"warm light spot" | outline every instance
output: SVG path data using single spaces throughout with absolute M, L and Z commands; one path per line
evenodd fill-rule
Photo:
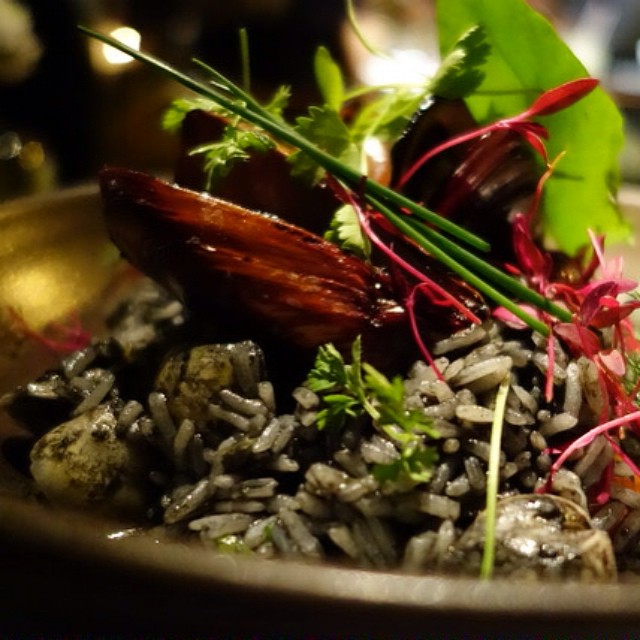
M 364 142 L 364 150 L 367 156 L 371 158 L 373 161 L 381 163 L 387 161 L 387 153 L 385 147 L 378 137 L 367 137 Z
M 30 141 L 23 146 L 19 154 L 19 163 L 22 168 L 27 171 L 34 171 L 40 168 L 43 164 L 45 160 L 45 152 L 41 143 L 34 141 Z
M 138 31 L 130 27 L 123 26 L 112 30 L 110 36 L 135 50 L 139 50 L 141 43 L 141 36 Z M 104 58 L 109 64 L 116 65 L 120 65 L 128 63 L 132 61 L 132 57 L 108 45 L 103 44 L 102 51 Z
M 435 73 L 439 63 L 425 52 L 417 49 L 398 49 L 392 51 L 389 57 L 372 56 L 365 61 L 361 73 L 364 82 L 374 86 L 388 84 L 411 84 L 424 85 L 425 81 Z

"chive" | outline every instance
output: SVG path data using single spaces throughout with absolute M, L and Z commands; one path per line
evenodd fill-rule
M 530 315 L 510 298 L 493 287 L 463 265 L 458 262 L 444 250 L 420 232 L 409 222 L 406 216 L 399 215 L 389 209 L 375 199 L 371 199 L 371 204 L 400 230 L 455 273 L 462 277 L 466 282 L 488 297 L 494 300 L 497 304 L 506 308 L 528 325 L 531 329 L 540 333 L 545 336 L 549 334 L 549 328 L 545 323 Z M 522 285 L 522 292 L 526 295 L 536 293 Z M 482 262 L 483 266 L 489 267 L 486 263 Z
M 246 92 L 250 92 L 251 82 L 251 74 L 250 55 L 247 29 L 242 27 L 239 31 L 239 36 L 240 56 L 242 64 L 242 86 Z
M 500 384 L 496 397 L 493 422 L 491 430 L 490 449 L 487 476 L 487 482 L 485 516 L 485 535 L 482 560 L 481 562 L 480 577 L 484 579 L 490 579 L 493 574 L 495 559 L 496 525 L 497 513 L 497 500 L 499 485 L 499 475 L 501 444 L 502 434 L 506 404 L 510 383 L 510 376 L 508 373 Z
M 566 309 L 555 304 L 549 299 L 523 284 L 518 280 L 487 262 L 482 260 L 470 252 L 452 242 L 446 237 L 439 235 L 438 242 L 442 244 L 442 248 L 450 253 L 468 266 L 475 268 L 487 278 L 500 285 L 505 290 L 519 297 L 522 301 L 530 303 L 534 306 L 552 315 L 563 322 L 571 322 L 572 314 Z M 433 240 L 437 232 L 408 218 L 408 222 L 420 232 Z

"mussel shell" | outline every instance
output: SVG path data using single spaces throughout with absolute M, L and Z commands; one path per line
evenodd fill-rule
M 498 501 L 495 526 L 496 536 L 495 564 L 494 569 L 496 575 L 535 579 L 555 579 L 578 578 L 589 581 L 610 581 L 616 578 L 616 563 L 610 537 L 606 532 L 593 528 L 587 513 L 575 503 L 565 498 L 550 494 L 523 494 L 504 497 Z M 483 511 L 455 544 L 448 561 L 450 568 L 474 575 L 478 574 L 485 541 L 486 515 Z
M 142 173 L 121 169 L 104 169 L 100 177 L 107 226 L 113 241 L 131 263 L 185 301 L 189 307 L 208 315 L 215 324 L 228 327 L 234 339 L 274 337 L 308 351 L 328 341 L 345 348 L 357 336 L 403 319 L 404 313 L 393 300 L 388 279 L 381 272 L 318 236 L 275 217 L 252 211 L 226 201 L 172 185 Z
M 541 169 L 528 145 L 519 134 L 503 128 L 473 141 L 456 146 L 436 156 L 424 164 L 401 188 L 405 194 L 491 242 L 493 256 L 503 260 L 513 260 L 511 220 L 514 213 L 525 210 L 541 175 Z M 432 148 L 462 133 L 478 127 L 463 101 L 437 98 L 431 100 L 417 112 L 404 134 L 392 149 L 392 184 L 396 185 L 419 158 Z

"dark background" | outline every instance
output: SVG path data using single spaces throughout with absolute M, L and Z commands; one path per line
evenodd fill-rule
M 343 0 L 183 0 L 178 3 L 159 3 L 155 0 L 0 0 L 0 21 L 3 1 L 17 3 L 31 14 L 33 32 L 41 48 L 40 60 L 24 78 L 8 82 L 0 77 L 0 199 L 91 180 L 102 164 L 117 164 L 160 171 L 170 168 L 177 141 L 159 128 L 161 114 L 178 89 L 137 65 L 126 65 L 114 73 L 104 73 L 92 60 L 89 41 L 76 30 L 78 22 L 100 29 L 109 24 L 128 24 L 141 32 L 144 48 L 180 66 L 188 65 L 191 57 L 198 56 L 238 79 L 240 74 L 238 32 L 242 26 L 248 29 L 254 90 L 265 95 L 281 83 L 296 86 L 297 107 L 315 98 L 310 61 L 318 43 L 327 44 L 336 58 L 343 58 L 344 46 L 342 35 L 345 20 Z M 604 6 L 618 13 L 615 29 L 606 44 L 608 56 L 604 79 L 619 100 L 629 121 L 629 141 L 623 168 L 626 180 L 637 180 L 637 123 L 640 118 L 640 67 L 637 61 L 637 42 L 640 32 L 640 2 L 636 0 L 529 0 L 563 29 L 573 26 L 591 10 Z M 374 8 L 410 15 L 412 6 L 424 9 L 431 0 L 359 0 Z M 31 141 L 31 154 L 17 154 Z

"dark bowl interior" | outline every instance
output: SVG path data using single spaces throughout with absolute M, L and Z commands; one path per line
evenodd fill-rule
M 552 638 L 634 637 L 640 628 L 640 583 L 633 582 L 604 585 L 486 581 L 436 576 L 412 576 L 225 555 L 177 542 L 160 543 L 143 536 L 121 534 L 122 525 L 91 514 L 53 510 L 30 496 L 28 479 L 22 472 L 25 459 L 24 432 L 5 415 L 0 413 L 0 570 L 4 584 L 0 597 L 0 630 L 6 633 L 68 636 L 74 633 L 172 636 L 344 638 L 351 637 Z M 104 331 L 104 317 L 120 297 L 136 284 L 136 276 L 119 260 L 104 231 L 96 187 L 86 186 L 46 196 L 0 204 L 0 395 L 41 372 L 58 357 L 37 340 L 25 338 L 25 326 L 38 334 L 50 322 L 64 323 L 75 317 L 94 332 Z M 640 208 L 635 192 L 623 193 L 628 211 L 634 216 Z

